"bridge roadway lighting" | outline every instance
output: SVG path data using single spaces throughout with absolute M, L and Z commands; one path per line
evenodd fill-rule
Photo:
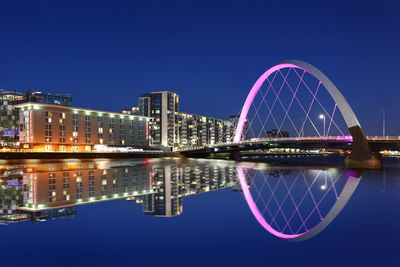
M 325 117 L 322 113 L 321 115 L 320 113 L 319 118 L 320 119 L 324 120 L 323 121 L 323 137 L 325 137 Z

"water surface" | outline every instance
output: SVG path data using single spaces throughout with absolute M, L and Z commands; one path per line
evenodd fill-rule
M 385 167 L 379 171 L 355 172 L 332 166 L 283 166 L 260 163 L 239 163 L 232 161 L 165 159 L 146 159 L 142 160 L 112 160 L 46 162 L 32 160 L 16 164 L 5 162 L 1 166 L 0 208 L 2 265 L 34 265 L 38 266 L 71 265 L 109 265 L 311 265 L 399 265 L 400 177 L 398 160 L 393 159 L 385 162 Z M 249 206 L 249 195 L 253 201 L 253 210 Z M 254 207 L 258 210 L 260 218 L 256 219 Z M 238 183 L 242 169 L 242 184 Z

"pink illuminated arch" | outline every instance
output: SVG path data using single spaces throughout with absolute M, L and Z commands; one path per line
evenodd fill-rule
M 251 105 L 253 101 L 259 90 L 263 84 L 273 73 L 282 69 L 289 68 L 293 68 L 300 69 L 307 72 L 312 75 L 322 83 L 337 105 L 345 121 L 348 128 L 353 128 L 351 127 L 357 126 L 361 127 L 352 109 L 346 100 L 334 84 L 330 81 L 328 77 L 322 73 L 322 72 L 312 65 L 303 61 L 295 60 L 288 60 L 290 61 L 285 61 L 268 69 L 265 73 L 260 76 L 251 89 L 242 108 L 237 127 L 235 133 L 233 141 L 236 142 L 240 142 L 242 135 L 245 122 Z

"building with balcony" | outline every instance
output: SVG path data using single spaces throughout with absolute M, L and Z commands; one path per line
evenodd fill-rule
M 179 96 L 175 93 L 167 91 L 161 91 L 159 92 L 152 92 L 148 94 L 143 94 L 139 97 L 138 114 L 145 116 L 150 116 L 154 118 L 154 122 L 150 125 L 150 129 L 153 145 L 168 147 L 172 149 L 177 149 L 210 145 L 232 141 L 237 122 L 229 120 L 222 120 L 209 117 L 181 112 L 179 110 Z
M 79 108 L 46 104 L 30 103 L 17 104 L 16 107 L 19 111 L 20 132 L 19 136 L 20 148 L 42 151 L 53 151 L 86 152 L 93 151 L 97 148 L 108 146 L 144 148 L 149 146 L 150 135 L 149 128 L 152 118 L 144 116 L 140 116 L 111 112 Z
M 170 147 L 174 147 L 176 143 L 175 137 L 176 125 L 176 113 L 179 112 L 179 96 L 175 93 L 167 91 L 162 91 L 158 92 L 152 92 L 148 94 L 142 94 L 139 98 L 139 115 L 146 116 L 150 116 L 154 118 L 154 121 L 151 126 L 151 133 L 153 145 L 159 146 Z
M 29 102 L 58 105 L 67 106 L 71 106 L 72 102 L 71 96 L 67 94 L 57 94 L 45 93 L 34 90 L 36 89 L 31 89 L 25 93 L 13 91 L 0 90 L 0 145 L 3 147 L 15 147 L 19 145 L 19 110 L 14 108 L 13 106 L 19 104 Z

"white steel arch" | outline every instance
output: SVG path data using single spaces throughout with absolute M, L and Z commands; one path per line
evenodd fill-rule
M 312 65 L 306 62 L 298 60 L 288 60 L 272 67 L 260 76 L 251 89 L 248 95 L 244 104 L 239 118 L 238 123 L 233 141 L 236 142 L 240 142 L 242 135 L 245 122 L 251 105 L 260 88 L 270 75 L 275 72 L 285 68 L 293 68 L 300 69 L 307 72 L 312 75 L 321 82 L 326 89 L 337 105 L 349 129 L 357 126 L 361 128 L 360 124 L 351 107 L 347 101 L 338 89 L 329 78 L 318 69 Z

